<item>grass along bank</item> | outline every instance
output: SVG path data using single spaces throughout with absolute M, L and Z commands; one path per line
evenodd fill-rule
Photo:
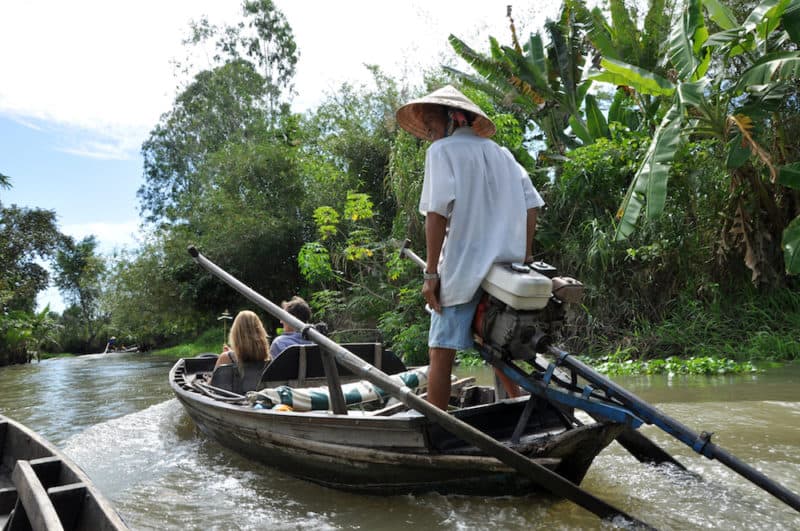
M 152 355 L 171 357 L 177 359 L 187 357 L 193 357 L 203 353 L 209 353 L 220 354 L 222 347 L 219 328 L 215 327 L 204 332 L 191 342 L 184 343 L 166 348 L 152 351 Z

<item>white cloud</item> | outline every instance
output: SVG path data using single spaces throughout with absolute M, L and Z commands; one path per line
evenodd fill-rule
M 78 144 L 70 147 L 58 148 L 59 151 L 83 157 L 104 160 L 128 160 L 130 157 L 130 148 L 126 148 L 123 142 L 82 141 Z
M 129 149 L 132 145 L 137 149 L 149 129 L 157 123 L 159 116 L 171 106 L 177 82 L 170 61 L 182 53 L 181 39 L 188 34 L 188 22 L 206 13 L 213 17 L 230 19 L 239 13 L 239 2 L 176 0 L 167 1 L 145 0 L 125 3 L 100 0 L 83 0 L 71 2 L 52 0 L 31 2 L 3 2 L 0 6 L 0 69 L 4 81 L 0 86 L 0 113 L 62 125 L 98 133 Z M 96 151 L 84 150 L 87 155 Z
M 178 82 L 172 62 L 187 55 L 181 40 L 187 36 L 189 22 L 207 14 L 211 23 L 228 24 L 240 20 L 240 0 L 140 0 L 136 2 L 109 2 L 105 0 L 41 0 L 34 2 L 2 2 L 0 6 L 0 72 L 4 73 L 0 90 L 0 114 L 55 123 L 99 133 L 126 149 L 138 149 L 146 134 L 171 107 Z M 296 108 L 307 108 L 318 102 L 325 90 L 334 90 L 341 82 L 369 79 L 364 64 L 377 64 L 392 73 L 418 74 L 423 67 L 436 65 L 441 52 L 448 51 L 447 36 L 453 32 L 480 49 L 485 49 L 489 33 L 507 42 L 509 35 L 505 0 L 408 0 L 398 3 L 361 0 L 320 1 L 316 0 L 277 0 L 278 7 L 284 12 L 293 30 L 300 55 L 296 85 L 298 92 Z M 552 16 L 559 7 L 555 2 L 553 6 L 520 8 L 514 11 L 520 35 L 524 35 L 522 21 L 543 20 L 545 14 Z M 76 153 L 97 155 L 97 150 L 73 148 Z
M 98 252 L 107 255 L 123 248 L 133 248 L 139 244 L 140 224 L 139 220 L 134 219 L 118 222 L 99 222 L 65 225 L 60 229 L 63 233 L 71 236 L 77 240 L 81 239 L 94 234 L 98 242 Z

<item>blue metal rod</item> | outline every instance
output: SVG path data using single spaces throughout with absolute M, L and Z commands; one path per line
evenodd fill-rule
M 705 432 L 698 434 L 678 421 L 670 417 L 586 365 L 565 351 L 550 345 L 547 350 L 556 358 L 558 364 L 568 367 L 586 380 L 605 392 L 608 397 L 618 401 L 647 423 L 654 425 L 673 436 L 697 452 L 710 459 L 716 459 L 740 475 L 800 512 L 800 496 L 794 493 L 710 441 L 712 435 Z

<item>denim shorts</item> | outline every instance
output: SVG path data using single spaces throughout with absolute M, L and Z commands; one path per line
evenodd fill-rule
M 477 305 L 483 292 L 479 288 L 471 300 L 466 303 L 441 308 L 441 313 L 432 312 L 428 342 L 429 348 L 440 348 L 458 350 L 467 349 L 473 347 L 472 324 Z

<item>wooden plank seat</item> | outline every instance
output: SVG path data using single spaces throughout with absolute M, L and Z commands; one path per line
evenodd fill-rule
M 26 521 L 32 530 L 59 530 L 64 529 L 54 505 L 44 486 L 39 479 L 29 461 L 18 460 L 12 473 L 13 481 L 17 488 L 18 498 L 13 514 L 8 525 L 8 529 L 24 528 Z
M 320 347 L 313 345 L 294 345 L 287 348 L 265 369 L 261 377 L 259 388 L 281 385 L 288 385 L 292 387 L 304 387 L 311 383 L 318 383 L 325 378 L 325 374 Z M 399 357 L 389 350 L 384 350 L 381 343 L 350 343 L 340 345 L 355 355 L 389 375 L 396 374 L 407 370 L 406 366 Z M 339 377 L 352 379 L 354 375 L 350 370 L 338 365 Z
M 222 365 L 213 370 L 210 386 L 242 395 L 248 392 L 281 385 L 300 387 L 325 383 L 325 372 L 319 345 L 294 345 L 287 348 L 265 368 L 263 363 L 245 363 L 243 376 L 236 365 Z M 406 366 L 392 351 L 382 349 L 382 343 L 352 343 L 341 345 L 360 358 L 390 375 L 406 371 Z M 344 381 L 352 380 L 354 376 L 351 371 L 339 365 L 338 369 L 339 375 Z M 202 363 L 209 363 L 203 358 Z
M 4 488 L 0 493 L 0 502 L 10 514 L 4 528 L 10 531 L 18 529 L 48 530 L 77 529 L 82 507 L 88 496 L 87 488 L 58 457 L 46 457 L 36 459 L 16 461 L 12 474 L 13 487 Z

